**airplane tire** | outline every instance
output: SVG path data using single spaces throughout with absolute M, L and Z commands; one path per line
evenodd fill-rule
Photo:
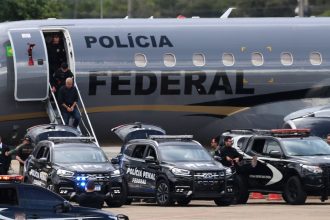
M 296 176 L 291 176 L 287 181 L 285 185 L 284 192 L 284 197 L 287 203 L 294 205 L 301 205 L 305 203 L 307 196 L 306 192 L 303 189 L 300 179 Z

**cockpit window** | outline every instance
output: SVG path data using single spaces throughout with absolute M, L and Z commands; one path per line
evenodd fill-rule
M 177 146 L 179 145 L 173 146 L 169 145 L 167 146 L 163 146 L 159 147 L 160 154 L 163 161 L 176 162 L 192 162 L 205 161 L 209 161 L 213 159 L 211 157 L 205 149 L 197 145 L 187 145 Z

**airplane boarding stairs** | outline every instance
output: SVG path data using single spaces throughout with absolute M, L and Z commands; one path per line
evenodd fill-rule
M 94 142 L 99 146 L 100 146 L 91 123 L 87 112 L 83 101 L 78 87 L 76 83 L 75 82 L 75 86 L 78 92 L 78 104 L 77 104 L 80 116 L 81 116 L 81 120 L 77 128 L 81 133 L 84 137 L 91 137 L 93 141 Z M 51 85 L 49 85 L 50 93 L 51 94 L 47 100 L 46 101 L 46 111 L 49 117 L 50 123 L 54 124 L 58 124 L 65 125 L 64 120 L 60 110 L 60 107 L 56 99 L 55 95 L 52 91 L 51 89 Z M 71 124 L 71 119 L 69 124 Z

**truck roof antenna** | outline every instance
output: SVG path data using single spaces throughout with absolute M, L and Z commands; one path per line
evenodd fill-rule
M 226 12 L 224 12 L 220 18 L 223 19 L 227 19 L 233 10 L 237 8 L 231 7 L 227 9 Z

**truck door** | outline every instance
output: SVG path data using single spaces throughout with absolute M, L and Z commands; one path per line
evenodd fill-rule
M 47 51 L 44 38 L 42 33 L 40 29 L 34 28 L 29 29 L 12 29 L 8 32 L 10 40 L 13 53 L 15 76 L 15 87 L 14 92 L 15 100 L 20 101 L 35 101 L 44 100 L 48 98 L 48 84 L 49 80 L 48 67 L 48 62 Z

